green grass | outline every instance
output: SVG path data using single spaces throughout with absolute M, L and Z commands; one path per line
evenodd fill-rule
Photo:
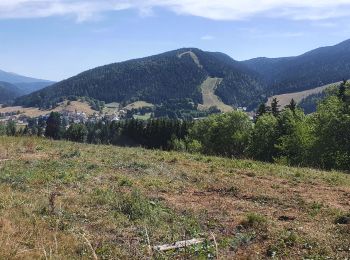
M 315 257 L 349 258 L 350 229 L 346 222 L 349 212 L 350 176 L 340 172 L 327 172 L 304 168 L 294 168 L 246 160 L 236 160 L 192 154 L 130 148 L 81 144 L 35 138 L 20 138 L 0 137 L 0 249 L 0 259 L 36 259 L 40 258 L 67 259 L 89 259 L 94 253 L 101 259 L 180 259 L 184 258 L 205 259 L 219 255 L 220 259 L 274 257 L 295 259 Z M 149 247 L 192 238 L 205 238 L 204 244 L 189 248 L 162 253 L 149 251 Z M 279 220 L 281 216 L 290 216 L 287 221 Z

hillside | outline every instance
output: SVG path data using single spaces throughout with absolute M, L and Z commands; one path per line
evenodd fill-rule
M 17 100 L 16 104 L 27 106 L 34 106 L 47 107 L 51 106 L 64 97 L 73 96 L 89 96 L 107 103 L 116 102 L 131 103 L 138 100 L 145 101 L 154 104 L 159 104 L 174 99 L 192 99 L 196 104 L 203 103 L 200 85 L 209 77 L 223 78 L 222 82 L 217 88 L 216 93 L 229 105 L 248 105 L 252 103 L 252 96 L 257 96 L 261 87 L 258 75 L 248 69 L 243 65 L 224 54 L 205 52 L 198 49 L 181 49 L 154 56 L 107 65 L 90 70 Z
M 9 102 L 13 100 L 21 95 L 21 90 L 19 89 L 15 86 L 9 83 L 0 81 L 0 104 Z
M 201 86 L 215 77 L 223 80 L 216 87 L 212 96 L 221 102 L 213 102 L 219 105 L 240 106 L 245 106 L 249 109 L 253 109 L 270 96 L 305 91 L 350 78 L 350 39 L 334 46 L 319 48 L 299 56 L 280 58 L 260 58 L 239 62 L 225 54 L 216 52 L 207 52 L 193 48 L 185 48 L 149 57 L 111 64 L 95 68 L 36 92 L 17 100 L 16 105 L 43 107 L 47 108 L 54 106 L 61 100 L 70 96 L 86 96 L 109 103 L 115 102 L 128 104 L 137 101 L 143 101 L 157 105 L 174 100 L 192 99 L 195 104 L 204 104 L 203 96 L 208 97 Z
M 279 102 L 280 107 L 283 108 L 290 104 L 290 103 L 293 98 L 295 102 L 299 104 L 305 99 L 311 96 L 317 96 L 322 95 L 323 92 L 327 89 L 331 87 L 340 84 L 338 83 L 333 83 L 335 84 L 331 84 L 311 89 L 302 91 L 284 94 L 275 95 L 268 98 L 267 105 L 270 105 L 273 99 L 276 98 Z
M 294 57 L 276 58 L 258 58 L 242 62 L 246 65 L 246 66 L 264 76 L 269 85 L 268 92 L 272 94 L 282 94 L 306 90 L 322 86 L 350 78 L 350 39 L 334 46 L 324 47 L 316 49 L 299 56 Z
M 45 139 L 0 137 L 0 246 L 7 249 L 0 251 L 0 259 L 36 259 L 41 258 L 64 259 L 144 259 L 148 258 L 175 259 L 193 258 L 206 259 L 216 255 L 222 259 L 263 259 L 271 257 L 279 259 L 349 259 L 350 230 L 349 221 L 350 205 L 350 175 L 299 168 L 294 168 L 248 161 L 227 159 L 136 148 L 123 148 L 50 141 Z M 159 253 L 151 247 L 193 238 L 206 239 L 203 244 L 182 250 Z
M 46 80 L 38 79 L 24 76 L 13 73 L 7 72 L 0 70 L 0 81 L 6 82 L 10 83 L 14 85 L 21 91 L 21 95 L 29 94 L 30 93 L 38 90 L 48 86 L 54 83 L 54 82 Z

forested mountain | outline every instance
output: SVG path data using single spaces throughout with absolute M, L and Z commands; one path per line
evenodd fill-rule
M 6 103 L 13 100 L 17 97 L 21 95 L 21 91 L 15 86 L 9 83 L 5 82 L 0 82 L 0 103 Z
M 54 82 L 46 80 L 38 79 L 24 76 L 13 73 L 7 72 L 0 70 L 0 81 L 3 82 L 7 82 L 12 84 L 18 87 L 18 88 L 21 92 L 21 95 L 29 94 L 30 93 L 36 91 L 53 84 Z
M 245 65 L 234 60 L 225 54 L 206 52 L 196 49 L 181 49 L 140 59 L 107 65 L 90 70 L 24 97 L 18 99 L 17 104 L 28 106 L 50 107 L 62 99 L 71 96 L 86 96 L 107 102 L 129 102 L 141 100 L 157 104 L 173 99 L 191 99 L 196 103 L 202 103 L 202 96 L 200 86 L 206 78 L 211 77 L 223 78 L 222 83 L 218 86 L 217 93 L 226 103 L 233 105 L 248 105 L 252 103 L 253 97 L 258 97 L 262 87 L 260 76 L 246 67 Z
M 350 39 L 334 46 L 319 48 L 296 57 L 274 58 L 258 58 L 242 62 L 246 65 L 246 66 L 264 76 L 269 86 L 267 90 L 272 94 L 279 94 L 305 90 L 336 82 L 350 78 Z
M 295 57 L 275 58 L 260 58 L 239 62 L 222 53 L 214 52 L 207 52 L 193 48 L 185 48 L 153 56 L 107 65 L 92 69 L 21 98 L 17 99 L 16 103 L 25 106 L 50 107 L 71 96 L 86 96 L 100 101 L 129 103 L 138 100 L 142 100 L 156 104 L 161 104 L 170 100 L 178 100 L 191 99 L 195 104 L 202 103 L 201 85 L 208 77 L 217 78 L 221 80 L 215 91 L 224 103 L 234 106 L 247 106 L 253 109 L 271 95 L 300 91 L 314 88 L 335 82 L 350 78 L 350 39 L 334 46 L 320 48 Z

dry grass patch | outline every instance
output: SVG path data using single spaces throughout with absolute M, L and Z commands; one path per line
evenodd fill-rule
M 74 259 L 91 259 L 95 255 L 100 259 L 181 259 L 185 258 L 200 259 L 213 258 L 217 253 L 223 259 L 264 259 L 270 257 L 289 259 L 320 258 L 344 259 L 349 257 L 350 229 L 346 221 L 349 212 L 350 176 L 343 173 L 294 168 L 241 160 L 234 160 L 171 152 L 153 151 L 137 148 L 125 148 L 79 144 L 66 142 L 57 142 L 36 138 L 18 138 L 0 137 L 0 151 L 7 160 L 0 163 L 0 246 L 9 249 L 0 253 L 0 259 L 34 259 L 41 258 Z M 205 238 L 205 243 L 190 248 L 162 253 L 149 251 L 149 245 L 155 246 L 193 238 Z M 217 242 L 217 248 L 212 238 Z

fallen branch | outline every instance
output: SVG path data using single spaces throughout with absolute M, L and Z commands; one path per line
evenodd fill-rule
M 82 236 L 82 237 L 85 241 L 90 249 L 92 254 L 92 258 L 95 260 L 98 260 L 98 258 L 94 249 L 92 245 L 84 233 Z
M 165 251 L 182 248 L 203 243 L 206 240 L 202 239 L 190 239 L 192 240 L 179 241 L 172 244 L 167 244 L 158 246 L 154 246 L 153 249 L 159 251 Z

